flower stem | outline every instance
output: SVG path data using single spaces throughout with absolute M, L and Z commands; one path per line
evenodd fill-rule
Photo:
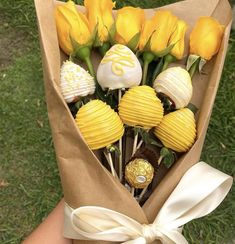
M 147 84 L 146 83 L 147 77 L 147 73 L 149 64 L 146 60 L 144 63 L 143 72 L 142 86 L 143 85 Z
M 166 70 L 168 68 L 169 64 L 170 64 L 176 60 L 176 58 L 170 54 L 167 54 L 164 58 L 164 63 L 162 69 L 162 71 Z
M 95 78 L 95 74 L 94 70 L 93 65 L 91 62 L 90 55 L 89 57 L 85 57 L 84 60 L 86 64 L 90 74 Z
M 142 85 L 145 85 L 146 84 L 147 76 L 148 71 L 149 63 L 145 61 L 144 64 L 143 74 Z
M 153 54 L 149 52 L 145 52 L 143 55 L 144 64 L 143 71 L 142 85 L 145 85 L 147 80 L 148 67 L 151 62 L 153 61 L 154 57 L 154 55 Z
M 90 74 L 95 78 L 95 74 L 93 66 L 91 62 L 90 55 L 91 57 L 91 50 L 89 46 L 85 46 L 83 47 L 82 47 L 77 50 L 76 51 L 75 56 L 79 58 L 86 63 L 88 69 Z

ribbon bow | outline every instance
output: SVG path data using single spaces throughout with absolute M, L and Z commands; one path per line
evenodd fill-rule
M 65 237 L 81 240 L 98 240 L 120 242 L 127 244 L 144 244 L 151 243 L 156 240 L 159 240 L 163 243 L 169 244 L 174 243 L 184 244 L 188 242 L 181 233 L 182 226 L 192 220 L 206 215 L 213 211 L 222 201 L 229 191 L 232 185 L 232 177 L 225 174 L 215 169 L 203 162 L 199 162 L 190 168 L 185 174 L 175 189 L 169 197 L 157 215 L 153 223 L 148 225 L 139 223 L 135 220 L 125 215 L 109 209 L 95 206 L 87 206 L 73 209 L 66 204 L 65 209 L 65 227 L 64 231 Z

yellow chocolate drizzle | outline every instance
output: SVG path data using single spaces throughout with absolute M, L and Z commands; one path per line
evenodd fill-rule
M 113 48 L 108 51 L 100 63 L 105 64 L 109 62 L 112 62 L 112 72 L 118 76 L 120 76 L 124 75 L 124 71 L 123 66 L 134 67 L 135 67 L 135 61 L 132 57 L 132 55 L 131 51 L 127 50 L 126 47 L 118 44 L 114 46 L 113 47 Z
M 163 107 L 160 100 L 158 98 L 154 89 L 148 86 L 135 86 L 137 87 L 130 88 L 124 95 L 121 100 L 119 104 L 119 114 L 124 124 L 135 127 L 138 126 L 142 127 L 147 130 L 158 125 L 161 121 L 163 117 Z
M 92 150 L 94 150 L 106 147 L 119 140 L 123 136 L 124 130 L 123 124 L 117 113 L 109 106 L 103 102 L 99 100 L 92 100 L 80 108 L 76 116 L 75 120 L 80 130 L 80 131 L 88 145 Z
M 187 108 L 184 108 L 168 114 L 164 116 L 161 123 L 154 130 L 154 134 L 160 139 L 164 146 L 172 149 L 178 152 L 183 152 L 188 151 L 193 144 L 195 140 L 196 136 L 196 125 L 193 112 Z

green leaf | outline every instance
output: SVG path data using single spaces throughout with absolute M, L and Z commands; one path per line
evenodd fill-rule
M 201 57 L 200 57 L 196 59 L 195 60 L 192 64 L 188 71 L 190 75 L 190 76 L 192 79 L 196 71 L 199 71 L 199 65 L 201 61 Z
M 71 35 L 70 33 L 69 35 L 70 39 L 73 49 L 72 57 L 73 55 L 74 57 L 74 53 L 75 53 L 80 49 L 84 47 L 88 47 L 91 48 L 94 40 L 91 38 L 90 39 L 86 44 L 80 44 L 74 40 L 72 36 Z
M 98 49 L 101 55 L 104 57 L 106 53 L 110 48 L 110 43 L 108 42 L 104 42 Z
M 165 147 L 163 147 L 160 152 L 160 157 L 162 157 L 162 162 L 168 167 L 170 167 L 175 160 L 176 159 L 175 154 L 173 151 Z
M 116 26 L 114 22 L 110 28 L 109 30 L 107 26 L 105 26 L 108 32 L 109 39 L 109 43 L 110 42 L 112 46 L 116 44 L 115 36 L 116 34 Z
M 139 42 L 140 37 L 141 33 L 142 32 L 139 32 L 135 34 L 127 44 L 128 47 L 133 51 L 135 51 Z
M 149 141 L 150 143 L 149 144 L 159 147 L 162 147 L 162 144 L 159 142 L 158 142 L 152 138 L 150 136 Z
M 145 144 L 150 145 L 154 145 L 158 147 L 162 147 L 162 144 L 158 142 L 152 138 L 149 132 L 144 129 L 140 127 L 135 127 L 133 128 L 134 132 L 134 136 L 135 135 L 138 133 L 142 139 Z
M 200 59 L 200 56 L 191 54 L 192 55 L 189 55 L 187 62 L 186 68 L 188 72 L 189 71 L 191 67 L 192 67 L 195 62 L 197 62 L 198 59 Z
M 94 47 L 98 47 L 102 45 L 102 43 L 99 38 L 98 30 L 98 26 L 99 24 L 97 21 L 97 24 L 95 26 L 91 36 L 91 39 Z
M 71 35 L 70 33 L 69 35 L 70 39 L 73 49 L 73 53 L 77 51 L 76 50 L 80 48 L 81 45 L 74 40 Z M 73 54 L 72 55 L 73 57 Z
M 143 51 L 151 51 L 151 41 L 152 37 L 156 30 L 154 31 L 153 31 L 148 40 L 146 43 L 145 48 L 144 46 Z
M 173 153 L 168 154 L 166 157 L 163 158 L 163 162 L 165 166 L 167 166 L 168 169 L 174 162 L 175 160 L 174 154 L 173 156 Z
M 202 58 L 201 57 L 199 64 L 199 72 L 201 72 L 204 65 L 206 64 L 207 60 L 206 60 Z
M 165 147 L 163 147 L 160 152 L 160 156 L 165 157 L 170 153 L 169 149 L 168 149 Z
M 172 44 L 170 45 L 166 48 L 163 50 L 158 52 L 154 52 L 154 55 L 158 57 L 162 57 L 165 56 L 170 53 L 173 48 L 175 44 Z

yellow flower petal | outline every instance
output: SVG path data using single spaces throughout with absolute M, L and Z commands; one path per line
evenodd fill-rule
M 116 38 L 115 38 L 117 42 L 121 41 L 120 44 L 127 44 L 135 35 L 141 31 L 144 20 L 144 10 L 139 8 L 129 7 L 125 7 L 117 11 L 116 24 L 116 29 L 117 33 Z
M 174 44 L 174 46 L 170 53 L 179 60 L 183 58 L 184 51 L 185 45 L 185 34 L 188 27 L 186 23 L 182 20 L 179 20 L 178 19 L 176 28 L 171 37 L 169 43 L 169 45 Z
M 71 42 L 71 38 L 77 43 L 82 45 L 88 43 L 91 37 L 91 35 L 88 26 L 88 22 L 86 18 L 82 13 L 78 12 L 75 5 L 73 1 L 69 1 L 63 5 L 60 5 L 56 7 L 55 12 L 55 18 L 59 43 L 59 44 L 61 48 L 65 53 L 69 55 L 73 52 L 73 47 Z
M 151 46 L 149 51 L 158 52 L 159 52 L 165 49 L 168 45 L 169 40 L 176 27 L 177 23 L 177 17 L 173 15 L 170 11 L 162 10 L 158 10 L 153 17 L 149 20 L 145 22 L 141 36 L 140 45 L 140 49 L 142 50 L 145 46 L 150 37 L 151 37 Z
M 91 32 L 93 31 L 97 24 L 98 24 L 98 33 L 99 39 L 102 43 L 108 40 L 108 31 L 111 27 L 113 25 L 114 21 L 112 13 L 112 10 L 115 5 L 116 4 L 111 1 L 113 0 L 85 0 L 84 3 L 85 8 L 86 6 L 87 11 L 87 15 L 89 22 L 89 27 Z
M 220 25 L 220 23 L 215 19 L 211 17 L 201 17 L 197 22 L 190 36 L 190 53 L 193 54 L 197 55 L 207 60 L 210 60 L 218 51 L 220 47 L 224 31 L 224 26 Z

